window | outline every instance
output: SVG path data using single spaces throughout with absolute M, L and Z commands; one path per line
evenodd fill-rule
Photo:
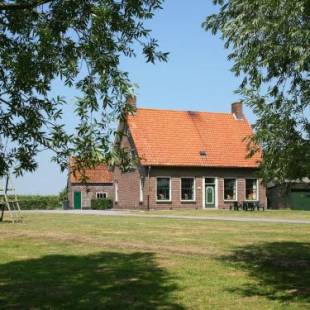
M 236 200 L 236 179 L 224 179 L 224 200 Z
M 96 195 L 96 199 L 106 199 L 107 197 L 107 193 L 103 192 L 97 192 Z
M 143 180 L 144 179 L 140 178 L 139 187 L 139 201 L 142 202 L 143 202 Z
M 184 201 L 194 201 L 195 199 L 195 179 L 193 178 L 181 178 L 181 200 Z
M 258 193 L 257 179 L 246 179 L 246 200 L 257 200 L 258 198 L 257 192 Z
M 170 201 L 170 178 L 168 177 L 158 177 L 157 180 L 157 200 L 160 201 Z
M 205 178 L 205 184 L 215 184 L 215 178 Z

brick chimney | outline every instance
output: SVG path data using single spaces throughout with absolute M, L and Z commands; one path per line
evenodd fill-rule
M 136 96 L 134 95 L 129 95 L 127 98 L 127 103 L 133 107 L 136 108 L 136 101 L 137 103 Z
M 236 118 L 237 119 L 239 120 L 244 119 L 243 109 L 242 102 L 236 102 L 231 104 L 231 112 Z

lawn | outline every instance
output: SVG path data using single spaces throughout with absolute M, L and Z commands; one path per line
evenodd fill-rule
M 25 224 L 0 223 L 0 308 L 33 309 L 95 309 L 280 309 L 305 309 L 310 307 L 310 225 L 278 224 L 210 221 L 195 221 L 154 218 L 89 216 L 54 214 L 26 214 Z
M 171 215 L 194 216 L 211 216 L 218 217 L 216 216 L 233 217 L 247 217 L 251 218 L 255 217 L 262 218 L 281 219 L 298 220 L 310 220 L 310 211 L 284 210 L 276 210 L 254 211 L 235 211 L 227 210 L 205 209 L 181 209 L 177 210 L 161 210 L 155 211 L 145 212 L 146 214 L 163 215 Z

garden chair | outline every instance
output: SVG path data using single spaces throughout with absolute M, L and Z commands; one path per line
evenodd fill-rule
M 235 202 L 233 202 L 230 206 L 230 210 L 239 211 L 240 206 L 236 200 Z

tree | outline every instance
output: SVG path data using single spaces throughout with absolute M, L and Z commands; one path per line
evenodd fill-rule
M 61 191 L 60 191 L 58 195 L 60 203 L 61 202 L 69 201 L 68 200 L 68 187 L 66 187 Z
M 128 163 L 129 151 L 111 148 L 111 141 L 114 137 L 113 123 L 134 110 L 126 102 L 126 98 L 134 93 L 133 87 L 128 74 L 120 69 L 121 57 L 136 57 L 136 50 L 140 48 L 147 62 L 166 61 L 168 54 L 158 51 L 158 42 L 150 36 L 150 31 L 144 27 L 144 22 L 153 17 L 155 11 L 161 8 L 162 0 L 24 0 L 8 1 L 0 0 L 0 158 L 0 175 L 5 175 L 11 168 L 19 176 L 25 171 L 34 171 L 37 167 L 36 155 L 45 148 L 55 151 L 54 159 L 63 169 L 68 165 L 68 155 L 74 155 L 76 166 L 92 167 L 103 161 L 122 165 Z M 51 83 L 56 79 L 62 80 L 64 87 L 75 87 L 80 94 L 75 103 L 75 112 L 79 121 L 75 134 L 67 132 L 62 117 L 63 104 L 69 104 L 60 96 L 51 97 Z
M 250 149 L 249 156 L 258 151 L 256 145 L 261 145 L 263 152 L 263 158 L 260 168 L 260 174 L 265 181 L 274 180 L 282 182 L 286 179 L 295 179 L 310 176 L 310 125 L 309 121 L 310 87 L 309 73 L 310 65 L 310 0 L 255 0 L 251 1 L 237 0 L 214 0 L 214 4 L 220 5 L 219 13 L 208 16 L 202 26 L 214 34 L 220 32 L 226 48 L 230 50 L 229 59 L 234 62 L 232 70 L 237 76 L 242 75 L 243 79 L 238 91 L 245 103 L 251 107 L 257 116 L 257 121 L 254 126 L 255 134 L 249 145 Z

